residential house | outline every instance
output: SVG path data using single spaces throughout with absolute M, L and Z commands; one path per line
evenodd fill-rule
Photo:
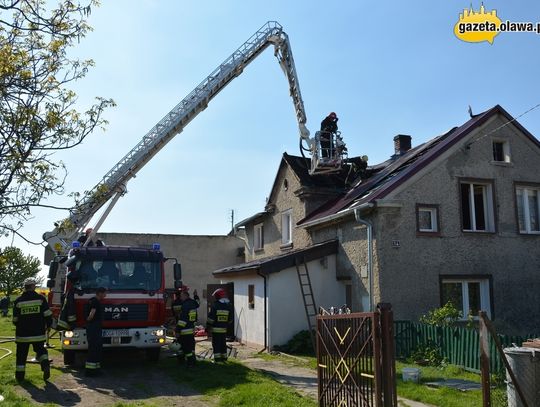
M 319 195 L 315 180 L 307 189 L 306 172 L 294 164 L 299 159 L 284 155 L 265 211 L 241 223 L 245 227 L 252 258 L 259 260 L 280 254 L 292 242 L 291 250 L 300 250 L 334 239 L 338 240 L 335 279 L 344 285 L 343 298 L 356 311 L 364 311 L 381 301 L 391 302 L 396 319 L 416 319 L 429 310 L 451 301 L 462 311 L 464 319 L 481 309 L 486 310 L 500 330 L 509 333 L 527 333 L 538 329 L 537 317 L 540 308 L 540 142 L 499 105 L 472 117 L 465 123 L 412 149 L 410 136 L 399 135 L 394 138 L 394 154 L 385 162 L 352 172 L 354 180 L 335 184 L 336 189 L 324 181 Z M 291 297 L 299 294 L 299 288 L 292 286 L 286 288 Z M 228 278 L 235 281 L 232 272 Z

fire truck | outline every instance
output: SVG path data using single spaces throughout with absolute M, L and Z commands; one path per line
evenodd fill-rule
M 326 174 L 339 171 L 345 159 L 345 148 L 340 135 L 317 132 L 313 138 L 306 126 L 306 116 L 289 39 L 280 24 L 269 20 L 213 71 L 149 131 L 134 148 L 129 151 L 71 211 L 68 218 L 56 224 L 54 230 L 42 236 L 47 243 L 46 261 L 51 260 L 47 286 L 51 289 L 50 305 L 59 318 L 65 364 L 73 363 L 75 351 L 87 350 L 83 316 L 83 307 L 99 285 L 109 289 L 104 304 L 104 346 L 145 348 L 151 358 L 158 359 L 160 347 L 164 344 L 167 292 L 164 286 L 164 264 L 168 260 L 157 246 L 150 248 L 91 246 L 96 233 L 120 197 L 127 193 L 127 184 L 173 137 L 182 132 L 185 126 L 207 107 L 208 103 L 235 78 L 241 74 L 246 66 L 272 44 L 274 53 L 287 79 L 299 129 L 301 153 L 308 152 L 311 156 L 310 174 Z M 181 286 L 181 268 L 177 260 L 173 258 L 175 288 Z M 99 218 L 83 243 L 76 241 L 95 216 Z M 325 148 L 321 149 L 321 140 L 324 136 Z

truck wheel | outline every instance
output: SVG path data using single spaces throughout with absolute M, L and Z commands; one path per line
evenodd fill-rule
M 75 363 L 76 354 L 74 350 L 63 350 L 63 357 L 64 365 L 74 365 Z
M 159 361 L 161 348 L 159 347 L 157 348 L 150 348 L 146 350 L 146 354 L 147 360 L 154 362 L 155 362 Z

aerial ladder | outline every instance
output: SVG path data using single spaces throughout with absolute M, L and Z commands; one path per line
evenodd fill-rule
M 306 116 L 289 39 L 280 24 L 274 21 L 270 21 L 265 24 L 213 71 L 147 133 L 138 144 L 125 155 L 102 179 L 70 212 L 69 217 L 61 223 L 55 224 L 55 230 L 44 234 L 43 239 L 48 243 L 48 247 L 56 254 L 65 253 L 72 243 L 85 229 L 96 213 L 108 203 L 93 229 L 95 234 L 116 203 L 127 192 L 126 185 L 173 137 L 182 132 L 189 122 L 205 109 L 210 101 L 234 79 L 242 73 L 245 67 L 266 49 L 270 45 L 274 45 L 274 53 L 288 81 L 300 134 L 300 146 L 302 151 L 309 151 L 311 155 L 311 165 L 309 172 L 313 174 L 334 172 L 340 170 L 343 160 L 342 150 L 335 148 L 329 153 L 321 154 L 319 131 L 312 139 L 306 125 Z M 340 137 L 336 136 L 334 145 L 339 145 Z

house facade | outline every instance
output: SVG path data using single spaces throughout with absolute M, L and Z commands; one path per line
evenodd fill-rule
M 481 309 L 487 311 L 501 332 L 518 334 L 537 331 L 540 310 L 540 142 L 499 105 L 473 117 L 465 123 L 418 146 L 411 147 L 411 136 L 399 135 L 394 138 L 394 154 L 386 162 L 368 167 L 357 165 L 346 174 L 339 174 L 325 180 L 310 178 L 299 157 L 284 155 L 265 211 L 239 224 L 246 230 L 248 260 L 261 259 L 291 250 L 300 250 L 331 240 L 337 240 L 335 279 L 342 285 L 342 299 L 355 311 L 365 311 L 378 302 L 391 302 L 396 319 L 416 319 L 430 310 L 451 301 L 462 312 L 464 319 Z M 292 295 L 298 292 L 298 286 L 287 288 Z

